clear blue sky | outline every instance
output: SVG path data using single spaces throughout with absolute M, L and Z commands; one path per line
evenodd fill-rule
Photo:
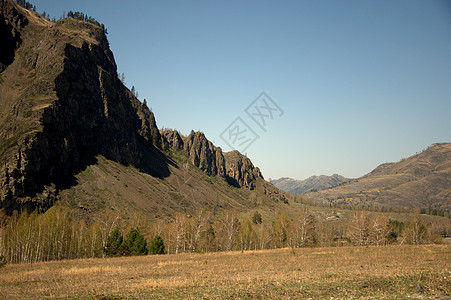
M 110 44 L 120 72 L 125 72 L 127 85 L 136 87 L 141 99 L 146 99 L 156 116 L 158 126 L 178 129 L 185 135 L 192 129 L 203 131 L 209 139 L 226 151 L 230 150 L 220 135 L 238 115 L 261 137 L 245 150 L 255 165 L 259 166 L 266 178 L 291 177 L 301 179 L 314 175 L 338 173 L 348 177 L 360 177 L 383 162 L 396 161 L 420 151 L 434 142 L 451 142 L 451 1 L 391 1 L 181 1 L 68 1 L 42 0 L 33 2 L 40 12 L 44 11 L 58 17 L 63 11 L 78 10 L 93 16 L 108 28 Z M 243 111 L 263 90 L 285 111 L 282 117 L 272 120 L 264 133 Z

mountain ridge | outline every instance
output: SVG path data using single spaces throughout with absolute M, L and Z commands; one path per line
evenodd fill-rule
M 334 174 L 330 176 L 324 175 L 315 176 L 317 175 L 311 176 L 303 180 L 299 180 L 286 177 L 271 180 L 270 182 L 280 189 L 284 191 L 289 192 L 295 194 L 301 195 L 306 192 L 313 190 L 320 190 L 330 188 L 347 182 L 352 181 L 352 179 L 346 178 L 338 174 Z
M 365 208 L 378 207 L 385 207 L 389 208 L 400 207 L 408 209 L 418 209 L 422 208 L 451 211 L 451 143 L 434 143 L 422 152 L 401 160 L 399 162 L 383 163 L 367 174 L 347 184 L 316 192 L 305 193 L 304 196 L 324 205 L 339 204 Z
M 0 0 L 0 24 L 7 47 L 0 60 L 0 207 L 9 211 L 27 208 L 45 210 L 59 201 L 76 207 L 108 207 L 114 197 L 127 198 L 126 186 L 117 187 L 115 195 L 107 191 L 108 185 L 113 186 L 119 174 L 124 175 L 136 189 L 136 194 L 130 203 L 129 208 L 141 206 L 156 214 L 165 210 L 163 203 L 184 200 L 185 204 L 173 204 L 173 211 L 183 211 L 197 206 L 192 203 L 196 186 L 205 194 L 199 194 L 201 201 L 213 205 L 216 198 L 228 199 L 226 206 L 235 207 L 248 207 L 254 205 L 254 198 L 263 198 L 256 202 L 271 206 L 277 203 L 287 203 L 285 196 L 264 180 L 258 168 L 254 167 L 248 158 L 238 152 L 224 153 L 207 139 L 203 133 L 193 131 L 187 138 L 182 138 L 179 133 L 166 134 L 158 129 L 153 112 L 143 103 L 119 80 L 116 64 L 103 28 L 94 24 L 69 18 L 53 22 L 8 0 Z M 193 183 L 180 185 L 179 182 L 189 172 Z M 205 176 L 219 177 L 210 185 L 205 185 Z M 168 185 L 159 194 L 155 185 Z M 148 185 L 142 185 L 139 181 L 145 177 Z M 102 178 L 89 178 L 94 172 Z M 240 202 L 232 201 L 235 193 Z M 135 180 L 130 176 L 123 174 L 136 174 Z M 96 181 L 100 186 L 91 186 Z

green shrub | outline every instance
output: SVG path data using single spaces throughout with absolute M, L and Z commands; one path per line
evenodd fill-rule
M 262 217 L 261 215 L 257 210 L 252 217 L 253 223 L 257 224 L 261 224 L 262 222 Z

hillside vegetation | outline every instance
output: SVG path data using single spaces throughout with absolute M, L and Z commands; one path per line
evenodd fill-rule
M 284 212 L 272 216 L 265 212 L 254 211 L 252 215 L 231 210 L 216 215 L 203 211 L 190 215 L 176 212 L 171 218 L 153 220 L 146 217 L 143 213 L 133 215 L 125 219 L 121 213 L 112 211 L 104 211 L 95 218 L 93 222 L 85 222 L 64 206 L 55 206 L 43 214 L 24 212 L 20 215 L 14 214 L 10 217 L 0 214 L 0 253 L 9 263 L 23 263 L 66 259 L 145 254 L 154 254 L 152 243 L 158 236 L 160 253 L 198 253 L 241 250 L 256 250 L 284 248 L 328 247 L 350 245 L 361 246 L 442 243 L 443 239 L 451 235 L 451 220 L 443 217 L 405 214 L 398 216 L 391 216 L 380 213 L 371 214 L 364 211 L 350 212 L 314 211 L 305 206 L 299 207 L 293 215 L 289 216 Z

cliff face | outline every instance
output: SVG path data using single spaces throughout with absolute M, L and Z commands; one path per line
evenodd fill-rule
M 260 178 L 263 179 L 263 177 L 259 169 L 253 166 L 252 162 L 246 157 L 241 154 L 237 151 L 233 151 L 225 154 L 226 168 L 226 177 L 230 184 L 241 187 L 245 187 L 250 189 L 254 189 L 255 187 L 256 180 Z
M 0 72 L 2 72 L 8 65 L 12 63 L 14 59 L 15 51 L 21 43 L 20 33 L 20 29 L 24 27 L 28 23 L 28 19 L 21 14 L 19 12 L 15 5 L 12 5 L 6 1 L 0 1 L 0 10 L 2 13 L 0 16 L 0 39 L 2 42 L 2 47 L 0 47 Z
M 215 146 L 207 139 L 203 133 L 191 131 L 188 137 L 182 137 L 177 131 L 171 130 L 167 130 L 162 133 L 165 142 L 172 146 L 170 147 L 178 151 L 183 150 L 188 160 L 194 165 L 209 175 L 219 176 L 224 178 L 229 184 L 238 187 L 243 187 L 252 190 L 255 188 L 257 179 L 264 179 L 258 167 L 255 167 L 249 159 L 237 151 L 233 151 L 228 153 L 223 153 L 221 148 Z
M 166 130 L 162 132 L 162 134 L 163 142 L 171 146 L 172 150 L 177 151 L 183 150 L 184 148 L 184 141 L 182 137 L 177 130 Z
M 138 166 L 144 164 L 144 154 L 152 151 L 153 145 L 159 145 L 161 138 L 152 112 L 131 94 L 118 78 L 115 62 L 103 30 L 97 26 L 68 18 L 55 23 L 50 22 L 29 11 L 22 9 L 10 1 L 0 0 L 0 26 L 2 34 L 2 55 L 0 61 L 0 114 L 0 162 L 0 206 L 10 210 L 20 206 L 30 206 L 49 207 L 57 197 L 59 185 L 65 184 L 72 174 L 88 165 L 95 154 L 101 154 L 108 158 L 122 163 Z
M 225 166 L 224 157 L 221 149 L 215 146 L 207 139 L 203 133 L 191 131 L 190 135 L 185 139 L 184 144 L 184 151 L 187 153 L 188 159 L 191 163 L 205 172 L 209 175 L 218 175 L 225 178 Z
M 56 201 L 94 211 L 102 207 L 114 207 L 128 206 L 132 210 L 138 207 L 154 212 L 168 212 L 168 206 L 174 211 L 205 205 L 209 207 L 231 207 L 235 205 L 246 207 L 260 203 L 267 205 L 285 201 L 282 195 L 277 194 L 274 187 L 265 182 L 258 168 L 254 167 L 250 160 L 237 152 L 223 153 L 220 148 L 215 146 L 200 132 L 192 132 L 186 138 L 175 131 L 159 131 L 153 113 L 130 92 L 118 78 L 116 64 L 103 29 L 90 23 L 67 18 L 53 23 L 33 12 L 20 7 L 11 0 L 0 0 L 0 207 L 9 212 L 15 209 L 32 208 L 47 209 Z M 170 159 L 175 152 L 191 163 L 188 167 Z M 216 176 L 225 180 L 211 179 L 199 174 L 192 164 L 210 176 Z M 229 185 L 245 188 L 236 193 L 229 194 Z M 123 174 L 123 181 L 118 186 L 119 174 Z M 128 165 L 134 167 L 130 174 L 126 170 Z M 129 191 L 128 186 L 133 187 L 134 192 Z M 237 193 L 241 201 L 236 202 Z M 96 177 L 88 177 L 94 172 Z

